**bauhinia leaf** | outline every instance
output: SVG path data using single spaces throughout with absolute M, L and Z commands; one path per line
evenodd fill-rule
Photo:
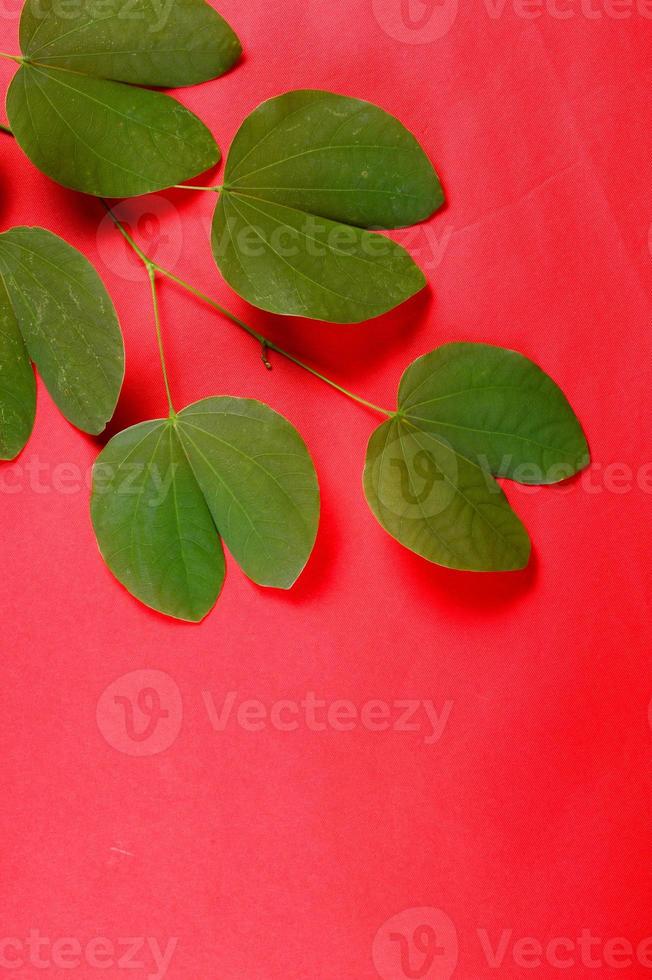
M 0 460 L 13 459 L 23 448 L 31 433 L 35 417 L 36 401 L 36 391 L 34 374 L 4 282 L 0 278 Z
M 124 346 L 114 307 L 99 276 L 85 257 L 60 238 L 45 229 L 20 227 L 0 234 L 0 267 L 3 363 L 14 365 L 2 370 L 7 386 L 0 395 L 0 402 L 5 403 L 6 392 L 12 391 L 14 407 L 21 421 L 3 413 L 2 438 L 8 453 L 15 456 L 28 437 L 34 415 L 34 389 L 33 372 L 27 361 L 27 354 L 36 365 L 53 399 L 67 419 L 79 429 L 94 434 L 101 432 L 113 414 L 124 376 Z
M 120 0 L 84 1 L 68 7 L 57 0 L 27 0 L 20 22 L 20 48 L 29 59 L 43 65 L 134 84 L 167 87 L 189 86 L 220 76 L 236 62 L 242 51 L 238 38 L 224 19 L 203 0 Z
M 443 192 L 435 171 L 415 138 L 392 116 L 368 102 L 320 91 L 293 91 L 262 104 L 245 121 L 234 139 L 226 166 L 224 187 L 215 214 L 212 239 L 215 259 L 226 280 L 244 299 L 268 311 L 338 322 L 360 322 L 388 311 L 422 289 L 426 279 L 405 250 L 390 240 L 365 229 L 405 227 L 427 218 L 443 203 Z
M 219 75 L 233 64 L 240 52 L 239 42 L 227 24 L 202 0 L 180 0 L 164 5 L 148 0 L 102 0 L 81 0 L 70 10 L 60 3 L 29 0 L 21 15 L 20 35 L 24 58 L 7 94 L 7 111 L 14 134 L 25 152 L 39 169 L 64 186 L 91 194 L 110 197 L 129 197 L 147 193 L 185 181 L 217 163 L 221 155 L 210 132 L 198 118 L 170 97 L 135 85 L 187 85 Z
M 258 401 L 223 397 L 203 399 L 171 418 L 138 425 L 114 437 L 101 454 L 95 466 L 91 509 L 94 528 L 102 555 L 114 575 L 140 600 L 165 614 L 189 621 L 200 621 L 215 603 L 225 574 L 220 536 L 250 579 L 262 585 L 289 589 L 304 568 L 315 540 L 319 516 L 319 491 L 314 467 L 302 439 L 289 422 Z
M 170 616 L 189 621 L 200 621 L 213 606 L 222 587 L 225 569 L 221 542 L 207 506 L 180 443 L 174 427 L 169 420 L 158 420 L 134 426 L 116 435 L 100 454 L 93 471 L 92 519 L 101 554 L 116 578 L 143 603 Z
M 373 435 L 368 446 L 364 478 L 365 493 L 371 510 L 385 530 L 405 546 L 428 560 L 450 568 L 478 571 L 506 571 L 522 568 L 528 563 L 530 548 L 527 532 L 509 504 L 502 490 L 489 474 L 456 452 L 453 447 L 421 429 L 407 418 L 400 417 L 384 423 Z
M 190 406 L 179 414 L 177 428 L 179 437 L 216 524 L 228 548 L 249 578 L 260 585 L 287 589 L 292 586 L 305 566 L 315 541 L 319 517 L 319 491 L 314 467 L 302 438 L 289 422 L 260 402 L 231 398 L 209 398 Z
M 526 532 L 491 473 L 527 483 L 547 484 L 568 477 L 589 464 L 589 451 L 583 432 L 565 396 L 549 377 L 523 355 L 486 344 L 448 344 L 414 362 L 405 372 L 399 388 L 398 413 L 378 428 L 370 440 L 363 481 L 368 502 L 379 523 L 404 546 L 429 560 L 451 568 L 478 571 L 503 571 L 523 568 L 529 561 L 530 543 Z
M 456 450 L 499 477 L 508 477 L 521 483 L 542 485 L 560 482 L 586 467 L 590 461 L 588 445 L 580 424 L 563 392 L 535 363 L 517 352 L 480 343 L 450 343 L 416 360 L 404 373 L 399 392 L 399 403 L 404 412 L 426 430 L 454 442 Z

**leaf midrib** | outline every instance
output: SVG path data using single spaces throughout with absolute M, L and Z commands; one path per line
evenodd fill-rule
M 213 433 L 206 430 L 189 422 L 182 416 L 180 419 L 181 428 L 186 426 L 220 443 L 253 464 L 277 485 L 282 494 L 288 501 L 293 509 L 297 512 L 306 531 L 309 531 L 306 521 L 299 507 L 288 492 L 271 472 L 259 463 L 257 459 L 242 451 L 238 447 Z M 286 454 L 289 455 L 300 455 L 298 454 Z
M 480 429 L 459 424 L 441 421 L 437 419 L 427 419 L 416 416 L 410 413 L 409 418 L 418 421 L 440 426 L 462 430 L 490 436 L 495 435 L 520 440 L 529 443 L 547 451 L 563 454 L 572 458 L 576 458 L 577 453 L 555 446 L 549 446 L 527 436 L 523 436 L 515 433 L 489 429 Z M 419 427 L 422 431 L 426 431 Z
M 266 170 L 285 164 L 312 154 L 342 150 L 367 150 L 397 152 L 414 152 L 414 147 L 398 145 L 366 144 L 331 144 L 319 147 L 314 147 L 275 161 L 245 174 L 240 174 L 236 179 L 236 183 L 247 179 Z M 234 187 L 231 183 L 229 187 Z

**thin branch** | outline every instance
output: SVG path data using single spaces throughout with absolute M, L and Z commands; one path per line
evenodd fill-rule
M 174 415 L 166 372 L 156 296 L 155 273 L 163 275 L 220 313 L 258 342 L 261 346 L 263 363 L 269 371 L 272 366 L 267 357 L 267 351 L 273 351 L 357 403 L 387 418 L 393 417 L 396 413 L 383 408 L 353 393 L 291 354 L 267 338 L 209 296 L 152 260 L 145 254 L 112 211 L 107 202 L 101 199 L 104 206 L 115 225 L 128 243 L 144 264 L 149 274 L 155 307 L 155 313 L 161 360 L 171 414 Z

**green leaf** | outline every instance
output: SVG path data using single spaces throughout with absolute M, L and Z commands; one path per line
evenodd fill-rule
M 21 49 L 29 59 L 43 65 L 139 85 L 170 87 L 188 86 L 217 77 L 227 71 L 240 56 L 242 48 L 234 32 L 219 14 L 202 0 L 101 0 L 79 0 L 73 5 L 54 0 L 27 0 L 21 17 L 20 28 Z
M 372 436 L 368 447 L 364 478 L 364 488 L 369 506 L 383 528 L 406 547 L 430 561 L 451 568 L 476 571 L 505 571 L 523 568 L 529 561 L 530 545 L 526 530 L 511 508 L 502 490 L 489 474 L 459 454 L 449 445 L 414 425 L 408 418 L 395 418 L 381 425 Z
M 32 431 L 35 416 L 36 402 L 36 391 L 34 375 L 4 282 L 0 278 L 0 459 L 6 460 L 15 458 L 24 447 Z
M 364 477 L 365 491 L 370 508 L 382 526 L 406 547 L 429 560 L 451 568 L 476 571 L 505 571 L 523 568 L 529 561 L 530 545 L 527 533 L 491 473 L 529 483 L 548 483 L 568 477 L 588 464 L 589 458 L 585 437 L 563 393 L 538 367 L 518 353 L 482 344 L 448 344 L 417 360 L 406 371 L 400 383 L 397 414 L 378 428 L 369 442 Z
M 301 437 L 290 423 L 262 403 L 250 400 L 223 397 L 206 399 L 188 407 L 178 415 L 178 434 L 215 521 L 227 546 L 248 577 L 260 585 L 289 589 L 303 570 L 313 547 L 319 520 L 319 492 L 314 466 Z
M 225 569 L 221 543 L 207 506 L 170 420 L 157 420 L 136 425 L 116 435 L 103 450 L 94 466 L 91 511 L 94 529 L 104 561 L 119 581 L 138 599 L 152 608 L 180 619 L 196 622 L 201 620 L 213 606 L 222 587 Z
M 171 419 L 154 421 L 134 427 L 114 437 L 101 454 L 95 466 L 91 509 L 94 528 L 102 555 L 115 576 L 140 600 L 165 614 L 196 622 L 208 612 L 218 596 L 224 573 L 220 534 L 245 573 L 257 584 L 289 589 L 304 567 L 315 541 L 319 515 L 319 491 L 312 461 L 298 433 L 285 419 L 258 401 L 223 397 L 205 399 L 190 406 Z
M 268 311 L 338 322 L 360 322 L 390 310 L 423 288 L 426 279 L 405 250 L 386 237 L 370 233 L 368 229 L 404 227 L 427 218 L 444 202 L 442 189 L 432 165 L 414 137 L 395 118 L 368 102 L 319 91 L 294 91 L 263 103 L 246 119 L 235 138 L 226 164 L 224 188 L 215 214 L 212 240 L 215 259 L 227 282 L 246 300 Z
M 483 466 L 496 476 L 510 478 L 524 484 L 552 484 L 568 478 L 589 464 L 589 449 L 581 426 L 563 392 L 536 364 L 517 352 L 485 344 L 450 343 L 416 360 L 406 371 L 399 390 L 399 403 L 403 411 L 423 429 L 453 441 L 458 452 Z
M 0 235 L 0 277 L 29 356 L 35 363 L 51 396 L 66 418 L 79 429 L 94 434 L 101 432 L 113 414 L 124 376 L 124 346 L 115 310 L 99 276 L 86 258 L 60 238 L 45 229 L 20 227 Z M 21 432 L 25 433 L 28 419 L 33 416 L 33 392 L 22 367 L 23 382 L 20 397 L 25 424 Z M 7 331 L 11 329 L 11 316 L 2 318 Z M 21 357 L 23 348 L 16 345 L 15 349 Z
M 210 132 L 199 119 L 169 96 L 117 82 L 24 62 L 12 81 L 7 98 L 7 112 L 15 137 L 24 151 L 39 170 L 66 187 L 97 196 L 126 197 L 141 195 L 180 183 L 206 170 L 219 161 L 220 153 Z
M 43 172 L 64 186 L 97 196 L 128 197 L 149 193 L 187 180 L 217 164 L 221 155 L 210 132 L 196 116 L 167 95 L 134 86 L 186 86 L 218 76 L 230 68 L 241 53 L 239 41 L 227 23 L 203 0 L 105 0 L 77 0 L 73 5 L 57 0 L 27 0 L 21 17 L 20 38 L 24 62 L 13 80 L 7 96 L 7 111 L 15 137 L 32 162 Z

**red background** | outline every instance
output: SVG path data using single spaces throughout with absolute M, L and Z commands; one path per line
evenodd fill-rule
M 207 240 L 212 195 L 171 192 L 129 203 L 124 213 L 151 254 L 354 391 L 388 406 L 409 361 L 445 341 L 483 341 L 514 348 L 536 360 L 564 388 L 586 429 L 595 463 L 587 479 L 533 493 L 507 484 L 507 492 L 533 535 L 534 559 L 525 573 L 475 577 L 430 566 L 386 536 L 366 508 L 360 486 L 364 452 L 376 418 L 276 356 L 268 374 L 251 339 L 168 282 L 160 287 L 172 386 L 178 406 L 220 392 L 261 398 L 298 425 L 316 461 L 324 501 L 316 551 L 290 594 L 256 588 L 231 563 L 216 610 L 199 627 L 175 623 L 140 606 L 112 578 L 99 558 L 90 526 L 87 491 L 62 493 L 53 468 L 68 462 L 87 472 L 100 446 L 65 423 L 40 385 L 36 432 L 18 463 L 45 466 L 37 488 L 11 464 L 2 465 L 2 791 L 0 900 L 2 938 L 25 939 L 32 928 L 48 938 L 179 938 L 167 976 L 180 980 L 372 980 L 374 936 L 385 921 L 405 909 L 435 907 L 451 918 L 459 939 L 458 977 L 649 976 L 650 966 L 588 967 L 518 966 L 510 949 L 518 937 L 624 937 L 633 944 L 652 933 L 649 866 L 650 788 L 649 664 L 650 432 L 651 167 L 650 18 L 616 3 L 559 3 L 573 16 L 522 16 L 535 8 L 465 0 L 446 34 L 426 15 L 426 28 L 404 26 L 398 0 L 221 0 L 220 9 L 244 41 L 243 62 L 225 78 L 178 94 L 209 124 L 225 152 L 242 118 L 262 100 L 291 88 L 324 88 L 374 101 L 399 117 L 425 146 L 442 177 L 449 203 L 424 229 L 398 234 L 428 271 L 430 289 L 386 318 L 352 328 L 276 318 L 252 310 L 230 292 L 214 267 Z M 39 174 L 10 138 L 0 134 L 0 225 L 40 224 L 67 238 L 95 263 L 116 303 L 126 339 L 128 374 L 111 432 L 165 411 L 146 282 L 95 200 L 66 191 Z M 265 703 L 303 699 L 309 691 L 328 701 L 426 699 L 453 706 L 440 741 L 425 745 L 424 732 L 276 730 L 212 729 L 201 692 L 220 704 L 230 690 Z M 139 759 L 114 748 L 95 719 L 99 697 L 114 679 L 139 669 L 164 671 L 181 693 L 184 722 L 167 750 Z M 154 969 L 134 969 L 49 966 L 48 976 L 147 977 Z M 497 945 L 503 930 L 513 930 L 503 963 L 492 970 L 481 950 L 479 928 Z M 17 52 L 17 6 L 5 0 L 0 23 L 4 51 Z M 0 974 L 32 978 L 45 972 L 26 960 L 22 969 Z M 432 17 L 455 13 L 448 0 Z M 3 88 L 14 66 L 1 63 Z M 398 964 L 386 976 L 405 977 Z

